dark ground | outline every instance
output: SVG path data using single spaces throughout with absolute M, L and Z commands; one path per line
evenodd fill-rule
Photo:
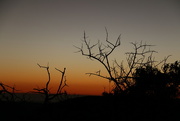
M 154 121 L 180 121 L 180 100 L 176 99 L 177 100 L 148 99 L 122 98 L 113 97 L 91 96 L 85 96 L 67 100 L 63 102 L 44 105 L 40 103 L 10 102 L 0 102 L 0 120 L 3 121 L 116 121 Z

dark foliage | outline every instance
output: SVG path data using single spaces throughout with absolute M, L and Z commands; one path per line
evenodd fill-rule
M 162 68 L 162 71 L 155 67 L 148 65 L 141 67 L 137 68 L 134 74 L 133 75 L 136 83 L 132 93 L 135 95 L 140 96 L 150 96 L 162 98 L 173 98 L 178 96 L 179 87 L 180 83 L 180 64 L 177 60 L 175 63 L 169 64 L 164 64 Z
M 164 76 L 164 80 L 168 81 L 167 82 L 167 85 L 166 85 L 168 89 L 168 92 L 170 96 L 177 96 L 175 95 L 179 96 L 180 92 L 179 94 L 180 88 L 180 62 L 178 61 L 175 62 L 171 64 L 165 64 L 165 66 L 163 68 Z

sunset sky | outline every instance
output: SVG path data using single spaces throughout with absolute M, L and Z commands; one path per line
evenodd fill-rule
M 92 61 L 83 56 L 79 53 L 74 53 L 78 50 L 73 46 L 81 46 L 84 30 L 92 43 L 96 43 L 99 40 L 104 41 L 106 36 L 105 26 L 108 30 L 110 41 L 114 42 L 121 33 L 121 45 L 114 53 L 111 57 L 112 59 L 125 60 L 126 57 L 124 53 L 132 50 L 132 46 L 129 42 L 140 42 L 141 40 L 146 43 L 156 45 L 152 48 L 158 52 L 155 56 L 156 60 L 161 60 L 168 55 L 172 55 L 167 62 L 173 62 L 180 59 L 180 1 L 178 0 L 1 0 L 0 3 L 0 81 L 11 86 L 15 85 L 17 89 L 25 92 L 30 91 L 37 86 L 42 87 L 44 86 L 47 79 L 47 74 L 45 70 L 38 67 L 36 63 L 45 66 L 49 63 L 52 80 L 50 87 L 54 90 L 61 76 L 59 72 L 54 69 L 55 67 L 59 69 L 67 68 L 66 76 L 69 87 L 66 88 L 67 92 L 73 94 L 101 94 L 104 90 L 108 91 L 108 81 L 100 78 L 86 75 L 87 72 L 95 72 L 101 69 L 104 74 L 105 72 L 104 67 L 95 61 Z

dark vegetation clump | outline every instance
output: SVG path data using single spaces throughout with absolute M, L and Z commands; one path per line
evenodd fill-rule
M 136 83 L 133 90 L 132 89 L 134 95 L 143 96 L 148 96 L 154 98 L 176 98 L 179 96 L 180 86 L 180 62 L 176 61 L 175 63 L 168 64 L 164 64 L 162 68 L 162 70 L 160 70 L 157 68 L 149 65 L 142 67 L 137 68 L 134 74 L 133 75 Z

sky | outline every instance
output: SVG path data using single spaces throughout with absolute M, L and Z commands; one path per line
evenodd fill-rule
M 105 74 L 106 70 L 98 62 L 90 60 L 78 53 L 76 53 L 77 49 L 73 46 L 81 46 L 84 31 L 93 44 L 99 40 L 104 41 L 106 37 L 105 27 L 107 28 L 110 41 L 115 42 L 118 36 L 121 34 L 121 46 L 115 50 L 111 57 L 112 60 L 117 59 L 120 61 L 125 60 L 125 53 L 133 49 L 133 48 L 130 42 L 138 42 L 142 41 L 149 44 L 156 45 L 152 48 L 158 52 L 155 56 L 156 60 L 161 60 L 168 55 L 172 55 L 168 60 L 168 62 L 173 62 L 180 59 L 180 7 L 180 0 L 98 0 L 1 0 L 0 5 L 0 81 L 11 86 L 15 85 L 16 89 L 20 90 L 20 92 L 27 92 L 32 90 L 37 87 L 43 87 L 48 79 L 47 76 L 46 70 L 38 67 L 36 63 L 45 66 L 49 63 L 51 76 L 51 82 L 50 87 L 52 92 L 55 90 L 60 79 L 61 74 L 53 68 L 63 69 L 65 67 L 67 68 L 66 75 L 68 87 L 66 89 L 69 94 L 81 94 L 100 95 L 104 90 L 109 91 L 109 81 L 101 78 L 87 75 L 84 73 L 91 72 L 95 72 L 100 69 Z

